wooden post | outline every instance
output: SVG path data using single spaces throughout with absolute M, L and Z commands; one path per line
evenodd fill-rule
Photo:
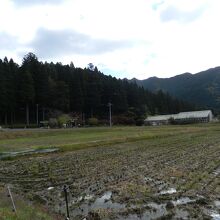
M 7 186 L 7 191 L 8 189 L 9 196 L 11 200 L 13 208 L 13 210 L 16 214 L 17 216 L 17 211 L 15 205 L 11 191 L 9 186 Z
M 70 220 L 68 219 L 70 218 L 69 213 L 68 201 L 67 194 L 67 187 L 65 184 L 63 190 L 64 190 L 65 198 L 66 206 L 67 216 L 66 220 Z

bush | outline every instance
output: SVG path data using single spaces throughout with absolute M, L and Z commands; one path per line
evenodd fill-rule
M 144 119 L 140 118 L 136 120 L 136 126 L 140 126 L 144 125 Z
M 61 114 L 63 115 L 60 115 L 57 119 L 59 127 L 66 127 L 66 125 L 67 125 L 70 120 L 71 122 L 71 117 L 70 116 L 66 114 Z
M 28 126 L 25 124 L 11 124 L 13 125 L 3 126 L 3 128 L 9 128 L 13 129 L 14 127 L 14 129 L 21 128 L 36 128 L 39 126 L 36 124 L 29 124 L 29 126 Z
M 58 122 L 56 118 L 50 118 L 48 123 L 50 128 L 54 128 L 58 127 Z
M 101 121 L 100 119 L 98 124 L 102 126 L 109 126 L 109 120 L 103 119 L 101 119 Z
M 98 123 L 98 119 L 93 117 L 94 118 L 89 118 L 88 120 L 88 124 L 91 126 L 97 126 L 99 122 Z
M 113 118 L 113 122 L 114 124 L 123 125 L 133 125 L 135 124 L 135 120 L 131 117 L 129 117 L 122 115 L 118 115 L 120 116 L 114 116 Z
M 175 119 L 172 117 L 171 116 L 168 120 L 168 123 L 172 125 L 175 125 L 176 123 Z

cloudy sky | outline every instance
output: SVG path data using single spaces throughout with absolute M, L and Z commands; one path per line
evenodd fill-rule
M 163 77 L 168 77 L 187 72 L 195 73 L 213 67 L 220 65 L 219 53 L 220 49 L 220 30 L 219 26 L 220 16 L 220 0 L 214 0 L 1 0 L 0 15 L 0 58 L 8 57 L 13 59 L 20 64 L 23 56 L 29 52 L 35 53 L 40 61 L 46 61 L 61 62 L 66 65 L 72 61 L 76 67 L 86 67 L 88 63 L 94 63 L 103 73 L 121 78 L 132 78 L 145 79 L 152 76 Z

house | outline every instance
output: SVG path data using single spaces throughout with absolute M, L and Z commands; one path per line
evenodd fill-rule
M 181 112 L 177 114 L 164 115 L 150 116 L 145 119 L 145 125 L 164 125 L 172 123 L 175 124 L 180 124 L 199 123 L 207 123 L 213 120 L 213 115 L 211 110 L 204 110 L 202 111 L 183 112 Z

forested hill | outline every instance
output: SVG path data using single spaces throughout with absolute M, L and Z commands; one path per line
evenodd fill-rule
M 144 80 L 133 80 L 139 85 L 154 92 L 160 90 L 167 92 L 173 96 L 201 106 L 205 106 L 208 108 L 214 109 L 219 112 L 220 110 L 220 67 L 215 67 L 217 68 L 212 68 L 205 71 L 200 72 L 196 74 L 185 73 L 174 77 L 164 79 L 160 78 L 154 77 Z
M 126 80 L 120 80 L 113 77 L 104 75 L 96 67 L 92 69 L 88 68 L 83 69 L 74 67 L 73 62 L 69 65 L 63 65 L 60 63 L 41 63 L 33 53 L 29 53 L 23 59 L 21 66 L 17 64 L 11 59 L 0 60 L 0 86 L 1 90 L 0 95 L 0 125 L 14 123 L 29 123 L 29 118 L 32 123 L 36 122 L 37 111 L 38 112 L 39 121 L 50 117 L 54 117 L 61 112 L 70 113 L 74 115 L 83 115 L 85 118 L 96 117 L 100 119 L 108 119 L 108 109 L 107 103 L 112 102 L 113 117 L 120 116 L 134 120 L 145 117 L 146 114 L 158 114 L 175 113 L 181 111 L 192 110 L 194 107 L 182 101 L 172 98 L 171 96 L 160 91 L 155 94 L 136 85 L 136 83 L 130 83 Z

